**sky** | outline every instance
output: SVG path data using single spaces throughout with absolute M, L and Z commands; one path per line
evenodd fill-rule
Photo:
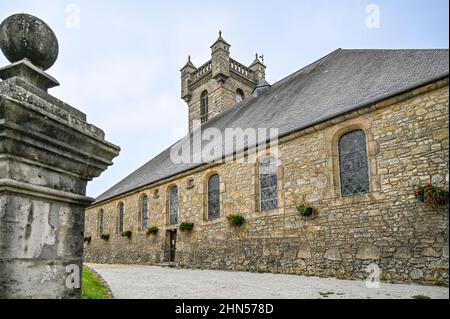
M 180 71 L 190 53 L 194 65 L 199 66 L 210 59 L 210 46 L 217 39 L 219 30 L 223 30 L 223 37 L 231 46 L 231 57 L 249 66 L 254 59 L 255 53 L 264 54 L 268 81 L 274 83 L 338 48 L 353 49 L 449 48 L 449 0 L 276 0 L 179 1 L 105 0 L 0 0 L 0 21 L 14 13 L 28 13 L 43 19 L 57 35 L 60 49 L 57 62 L 47 72 L 60 82 L 60 87 L 51 89 L 49 93 L 86 113 L 89 122 L 105 131 L 107 140 L 121 147 L 121 152 L 110 168 L 88 185 L 88 195 L 95 198 L 182 137 L 188 131 L 187 106 L 180 96 Z M 8 65 L 8 61 L 0 53 L 0 66 Z

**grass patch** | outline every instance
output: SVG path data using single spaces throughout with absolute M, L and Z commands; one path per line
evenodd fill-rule
M 82 299 L 111 299 L 108 288 L 104 285 L 98 277 L 90 272 L 86 267 L 83 267 L 82 278 Z
M 414 299 L 432 299 L 431 297 L 423 295 L 416 295 L 410 298 Z
M 261 273 L 259 274 L 266 273 L 270 273 L 272 272 L 268 269 L 260 268 L 258 270 L 257 268 L 257 273 Z

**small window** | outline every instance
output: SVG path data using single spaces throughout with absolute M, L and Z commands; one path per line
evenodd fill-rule
M 148 226 L 148 195 L 147 197 L 146 195 L 142 197 L 141 202 L 141 230 L 146 230 Z
M 277 184 L 278 180 L 277 175 L 277 163 L 275 158 L 271 157 L 261 162 L 259 169 L 260 196 L 260 207 L 261 211 L 266 211 L 278 208 L 278 189 Z
M 187 189 L 190 189 L 194 188 L 195 184 L 194 183 L 194 178 L 189 178 L 187 181 Z
M 244 100 L 245 96 L 243 90 L 239 88 L 238 90 L 237 88 L 236 95 L 236 103 L 239 103 Z
M 118 208 L 119 212 L 119 217 L 118 232 L 120 233 L 124 231 L 124 204 L 122 203 L 120 203 Z
M 218 174 L 216 174 L 211 176 L 208 180 L 208 218 L 209 220 L 216 219 L 220 217 L 220 178 Z
M 178 188 L 175 186 L 169 190 L 169 221 L 170 225 L 174 225 L 178 224 L 178 211 L 179 207 L 178 198 Z
M 200 109 L 201 123 L 205 123 L 208 119 L 209 107 L 209 101 L 208 90 L 207 92 L 206 90 L 202 92 L 200 100 Z
M 356 130 L 347 133 L 342 136 L 339 141 L 339 159 L 340 175 L 341 197 L 347 197 L 369 193 L 369 184 L 368 163 L 366 146 L 365 133 L 363 130 Z

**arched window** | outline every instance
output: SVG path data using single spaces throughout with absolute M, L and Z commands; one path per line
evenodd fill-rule
M 203 123 L 207 121 L 208 119 L 208 115 L 209 109 L 208 111 L 209 106 L 209 102 L 208 91 L 206 90 L 201 93 L 200 104 L 200 109 L 201 123 Z
M 148 197 L 149 196 L 145 195 L 141 198 L 141 214 L 140 218 L 141 222 L 141 230 L 146 230 L 148 226 Z
M 236 103 L 239 103 L 244 100 L 245 96 L 245 95 L 242 89 L 238 88 L 236 92 Z
M 98 231 L 97 229 L 98 236 L 101 236 L 103 233 L 104 214 L 104 210 L 102 209 L 101 209 L 98 214 Z
M 124 204 L 122 203 L 120 203 L 118 207 L 119 212 L 118 231 L 120 233 L 124 231 Z
M 215 219 L 220 217 L 220 178 L 218 174 L 216 174 L 209 177 L 208 182 L 208 219 L 210 220 Z
M 169 221 L 170 225 L 174 225 L 178 224 L 178 188 L 175 186 L 169 190 Z
M 259 172 L 260 196 L 260 207 L 261 211 L 265 211 L 275 209 L 279 206 L 278 205 L 277 168 L 277 163 L 275 157 L 271 157 L 264 160 L 260 163 Z
M 340 176 L 341 196 L 346 197 L 369 193 L 369 184 L 368 163 L 366 146 L 365 133 L 363 130 L 355 130 L 342 135 L 339 141 L 339 158 Z

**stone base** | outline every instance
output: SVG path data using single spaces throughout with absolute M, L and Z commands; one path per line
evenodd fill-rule
M 82 265 L 79 260 L 70 261 L 44 260 L 15 260 L 0 260 L 0 299 L 56 299 L 79 299 L 81 296 L 81 287 L 78 282 L 78 288 L 69 288 L 66 284 L 72 285 L 71 276 L 73 268 L 81 270 Z M 75 279 L 81 277 L 74 277 Z

